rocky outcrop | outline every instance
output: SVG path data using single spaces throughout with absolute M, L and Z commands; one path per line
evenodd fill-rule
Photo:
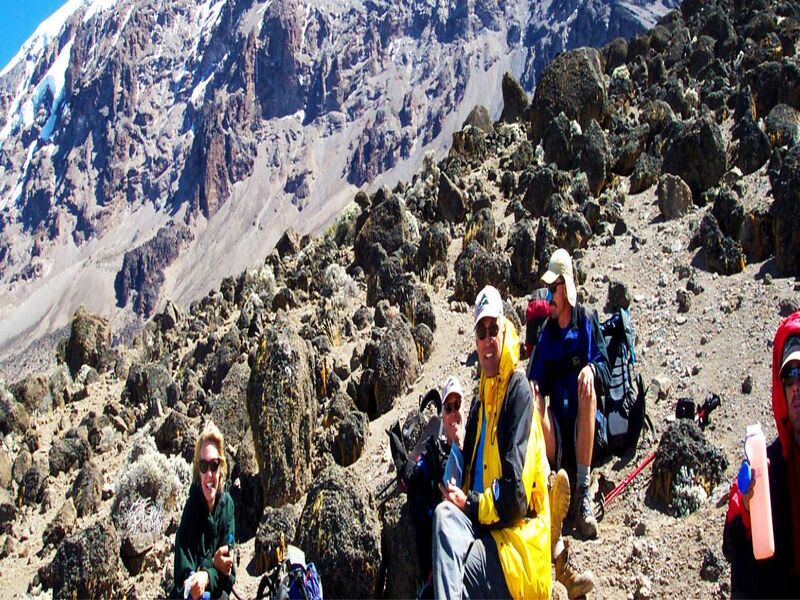
M 727 167 L 726 149 L 720 129 L 715 122 L 707 118 L 700 118 L 686 126 L 673 129 L 664 150 L 663 172 L 679 176 L 691 189 L 696 202 L 702 193 L 719 182 Z
M 591 48 L 580 48 L 558 56 L 545 68 L 537 85 L 531 106 L 531 125 L 533 140 L 539 141 L 546 125 L 563 111 L 569 120 L 576 120 L 582 129 L 586 128 L 591 120 L 601 121 L 605 118 L 607 93 L 603 73 L 601 53 Z
M 120 543 L 115 529 L 110 520 L 103 520 L 76 534 L 65 539 L 59 546 L 51 563 L 40 572 L 44 589 L 52 589 L 53 597 L 89 597 L 112 596 L 121 592 L 119 585 L 119 555 Z
M 773 194 L 775 198 L 771 210 L 773 221 L 773 233 L 775 241 L 775 257 L 778 270 L 783 276 L 800 276 L 800 232 L 795 225 L 800 217 L 800 155 L 800 146 L 795 146 L 790 149 L 785 158 L 778 177 L 773 186 Z
M 109 366 L 111 345 L 111 331 L 109 323 L 106 318 L 88 313 L 82 305 L 73 315 L 69 339 L 66 345 L 65 360 L 74 378 L 84 364 L 102 371 Z
M 184 245 L 193 239 L 193 235 L 188 229 L 179 227 L 162 227 L 151 240 L 125 253 L 122 266 L 115 279 L 115 289 L 118 306 L 125 307 L 131 302 L 134 312 L 146 318 L 150 317 L 156 309 L 161 288 L 164 282 L 164 269 L 176 259 Z
M 273 507 L 296 501 L 303 494 L 311 480 L 312 456 L 316 418 L 316 403 L 310 358 L 304 340 L 287 325 L 283 324 L 272 329 L 260 340 L 248 387 L 247 404 L 265 503 Z
M 305 552 L 307 560 L 313 561 L 320 573 L 325 573 L 324 587 L 326 597 L 337 598 L 370 598 L 379 596 L 378 582 L 382 556 L 380 523 L 370 495 L 352 481 L 340 467 L 330 467 L 321 474 L 309 491 L 305 506 L 297 525 L 296 544 Z

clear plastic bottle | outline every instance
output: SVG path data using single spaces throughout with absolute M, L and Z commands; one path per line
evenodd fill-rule
M 747 427 L 745 442 L 745 451 L 755 478 L 753 495 L 749 505 L 754 557 L 759 560 L 772 557 L 775 551 L 769 480 L 766 451 L 766 441 L 760 423 L 756 423 Z

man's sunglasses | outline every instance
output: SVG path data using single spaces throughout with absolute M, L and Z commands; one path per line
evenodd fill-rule
M 221 462 L 220 459 L 214 459 L 208 460 L 200 459 L 199 464 L 199 469 L 202 474 L 204 474 L 210 469 L 212 473 L 216 473 L 218 469 Z
M 800 381 L 800 367 L 794 367 L 784 373 L 781 378 L 784 385 L 791 385 Z
M 492 337 L 496 337 L 499 332 L 499 324 L 495 321 L 490 324 L 488 328 L 482 323 L 478 323 L 475 328 L 476 337 L 480 340 L 485 340 L 487 333 Z
M 448 402 L 444 404 L 443 409 L 445 414 L 450 414 L 459 411 L 461 406 L 461 399 L 452 402 Z
M 557 292 L 558 287 L 564 284 L 564 280 L 558 280 L 548 285 L 547 288 L 551 294 L 555 294 L 556 290 Z

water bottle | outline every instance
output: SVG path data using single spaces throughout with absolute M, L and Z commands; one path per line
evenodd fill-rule
M 236 564 L 235 546 L 235 542 L 233 533 L 229 531 L 228 539 L 228 543 L 229 553 L 235 564 Z
M 759 560 L 772 557 L 775 551 L 768 469 L 766 451 L 766 441 L 760 423 L 756 423 L 747 427 L 745 441 L 745 452 L 751 466 L 755 480 L 753 495 L 749 505 L 754 557 Z

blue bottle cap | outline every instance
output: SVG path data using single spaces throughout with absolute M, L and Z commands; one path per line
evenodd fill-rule
M 746 494 L 749 492 L 752 482 L 752 471 L 749 462 L 746 458 L 742 463 L 737 476 L 737 485 L 741 494 Z

